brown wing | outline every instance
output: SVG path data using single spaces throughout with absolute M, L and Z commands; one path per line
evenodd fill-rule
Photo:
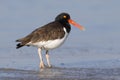
M 50 23 L 33 31 L 32 33 L 25 37 L 21 39 L 16 40 L 17 42 L 21 42 L 22 45 L 25 45 L 30 42 L 35 43 L 36 42 L 43 41 L 52 40 L 60 38 L 63 38 L 65 33 L 63 30 L 63 26 L 58 22 L 54 22 Z

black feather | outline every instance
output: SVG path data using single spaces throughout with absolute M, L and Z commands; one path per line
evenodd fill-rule
M 19 42 L 16 46 L 16 50 L 17 49 L 24 46 L 25 45 L 23 45 L 20 43 Z
M 19 38 L 17 41 L 16 39 L 16 42 L 20 42 Z

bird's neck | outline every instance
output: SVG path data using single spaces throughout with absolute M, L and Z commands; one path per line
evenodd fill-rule
M 69 23 L 65 21 L 59 21 L 63 26 L 64 28 L 65 26 L 66 31 L 69 33 L 71 31 L 71 27 Z

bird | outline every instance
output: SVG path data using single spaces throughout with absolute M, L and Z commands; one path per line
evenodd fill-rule
M 26 36 L 22 38 L 16 40 L 16 42 L 18 42 L 16 46 L 16 49 L 18 49 L 24 46 L 33 46 L 38 48 L 38 53 L 40 61 L 39 67 L 41 68 L 45 68 L 45 63 L 44 65 L 42 54 L 42 50 L 45 50 L 45 54 L 47 63 L 47 66 L 51 68 L 52 66 L 50 62 L 49 51 L 50 50 L 57 48 L 62 45 L 68 36 L 71 30 L 71 25 L 69 24 L 71 24 L 76 27 L 80 29 L 81 30 L 85 30 L 85 28 L 79 24 L 77 23 L 73 20 L 71 18 L 69 14 L 65 12 L 61 12 L 63 13 L 58 14 L 55 19 L 55 20 L 47 24 L 36 29 Z

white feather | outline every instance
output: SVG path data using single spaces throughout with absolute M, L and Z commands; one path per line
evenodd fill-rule
M 36 47 L 43 48 L 47 50 L 56 48 L 62 45 L 66 39 L 68 35 L 68 34 L 65 28 L 62 29 L 65 31 L 65 34 L 63 38 L 59 39 L 52 40 L 44 41 L 33 43 L 29 42 L 31 43 L 28 43 L 28 44 Z

